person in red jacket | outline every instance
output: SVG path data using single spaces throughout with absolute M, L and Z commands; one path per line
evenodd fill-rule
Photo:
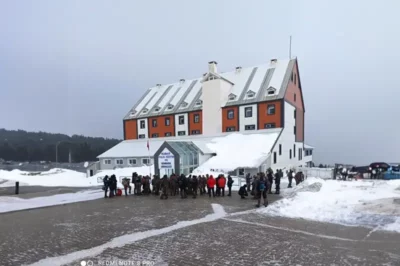
M 214 198 L 215 196 L 215 190 L 214 188 L 216 184 L 216 182 L 213 176 L 211 175 L 207 181 L 208 192 L 210 199 L 211 197 L 211 191 L 213 196 Z
M 225 179 L 224 175 L 221 175 L 219 179 L 218 180 L 218 185 L 217 183 L 218 188 L 220 191 L 220 196 L 222 191 L 222 197 L 224 197 L 225 193 L 226 177 Z

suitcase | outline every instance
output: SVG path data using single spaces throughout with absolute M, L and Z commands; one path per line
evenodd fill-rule
M 122 196 L 122 190 L 121 189 L 117 189 L 117 196 Z

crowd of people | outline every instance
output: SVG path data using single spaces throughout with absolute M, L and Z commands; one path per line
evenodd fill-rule
M 151 180 L 150 176 L 142 176 L 134 172 L 131 178 L 122 178 L 122 184 L 124 188 L 125 196 L 132 194 L 132 185 L 133 187 L 133 194 L 138 196 L 143 195 L 152 195 L 160 196 L 160 199 L 168 199 L 169 196 L 175 196 L 179 195 L 183 200 L 190 195 L 195 198 L 199 195 L 207 195 L 210 197 L 224 197 L 227 189 L 227 196 L 232 197 L 232 186 L 234 181 L 230 175 L 227 175 L 227 179 L 224 174 L 219 174 L 215 179 L 213 175 L 192 175 L 186 176 L 182 174 L 178 176 L 174 174 L 170 176 L 165 175 L 161 178 L 155 174 Z M 252 177 L 249 173 L 246 176 L 246 183 L 239 188 L 238 194 L 244 199 L 250 194 L 258 200 L 257 207 L 259 207 L 263 198 L 263 205 L 268 206 L 267 194 L 272 194 L 272 187 L 275 182 L 275 194 L 280 194 L 280 182 L 283 177 L 283 170 L 279 169 L 274 173 L 273 169 L 268 169 L 266 173 L 261 172 Z M 103 189 L 105 192 L 105 198 L 121 195 L 122 191 L 118 194 L 117 183 L 117 179 L 115 175 L 110 176 L 106 175 L 103 179 L 104 184 Z M 287 187 L 291 188 L 293 179 L 295 179 L 296 185 L 304 181 L 304 176 L 301 171 L 295 174 L 293 170 L 286 171 L 289 183 Z

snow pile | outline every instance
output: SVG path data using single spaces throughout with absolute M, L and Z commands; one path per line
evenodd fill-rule
M 207 147 L 217 155 L 212 157 L 192 172 L 203 172 L 201 173 L 210 172 L 212 168 L 222 172 L 227 172 L 232 171 L 238 168 L 250 168 L 259 167 L 261 163 L 266 160 L 272 147 L 280 133 L 275 133 L 263 134 L 255 134 L 247 135 L 234 133 L 223 137 L 216 138 L 207 143 Z
M 258 211 L 269 215 L 282 216 L 293 218 L 301 218 L 325 222 L 329 222 L 338 223 L 346 225 L 356 225 L 378 227 L 379 229 L 400 231 L 400 205 L 398 202 L 400 198 L 400 191 L 396 189 L 400 186 L 400 180 L 385 181 L 383 180 L 342 181 L 332 180 L 326 180 L 318 178 L 308 178 L 302 183 L 292 189 L 283 189 L 283 195 L 285 198 L 272 204 L 267 208 Z
M 29 199 L 23 199 L 15 197 L 0 197 L 0 213 L 22 210 L 53 206 L 84 201 L 93 200 L 99 199 L 104 197 L 104 192 L 101 190 L 93 190 L 91 191 L 84 191 L 75 193 L 61 194 L 50 196 L 33 198 Z
M 114 170 L 108 170 L 102 171 L 91 177 L 87 177 L 85 173 L 75 171 L 66 169 L 55 168 L 48 171 L 40 172 L 28 172 L 17 170 L 10 171 L 0 170 L 0 180 L 7 180 L 7 182 L 1 183 L 0 186 L 15 186 L 15 181 L 19 181 L 21 186 L 23 185 L 34 186 L 61 187 L 86 187 L 101 186 L 103 177 L 106 175 L 110 175 L 115 174 L 118 181 L 118 187 L 122 187 L 120 181 L 120 177 L 131 177 L 133 172 L 136 172 L 140 175 L 147 175 L 151 172 L 149 166 L 144 166 L 140 167 L 119 168 Z

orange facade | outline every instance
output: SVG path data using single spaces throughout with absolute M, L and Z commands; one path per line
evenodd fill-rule
M 124 123 L 124 139 L 127 140 L 132 139 L 136 139 L 138 138 L 137 131 L 137 120 L 125 120 Z
M 300 142 L 304 141 L 304 113 L 305 111 L 303 107 L 303 101 L 300 82 L 298 69 L 297 62 L 293 69 L 291 78 L 290 79 L 285 96 L 285 100 L 291 104 L 296 107 L 296 141 Z
M 258 103 L 258 128 L 261 129 L 265 129 L 265 125 L 274 123 L 276 128 L 283 127 L 282 121 L 283 111 L 282 101 L 280 100 L 276 100 L 278 101 L 271 101 Z M 276 107 L 274 113 L 268 113 L 268 109 L 271 109 L 272 106 Z
M 162 116 L 152 117 L 148 118 L 148 122 L 149 138 L 162 137 L 175 136 L 175 126 L 174 115 L 165 115 L 167 116 Z
M 198 111 L 190 112 L 188 115 L 188 134 L 190 135 L 199 134 L 197 133 L 202 134 L 202 122 L 203 124 L 202 115 L 202 111 L 200 110 Z
M 239 107 L 237 106 L 229 106 L 231 107 L 226 107 L 222 108 L 222 132 L 227 132 L 229 128 L 230 130 L 228 131 L 239 131 Z M 229 116 L 229 114 L 232 114 L 233 112 L 233 116 Z

